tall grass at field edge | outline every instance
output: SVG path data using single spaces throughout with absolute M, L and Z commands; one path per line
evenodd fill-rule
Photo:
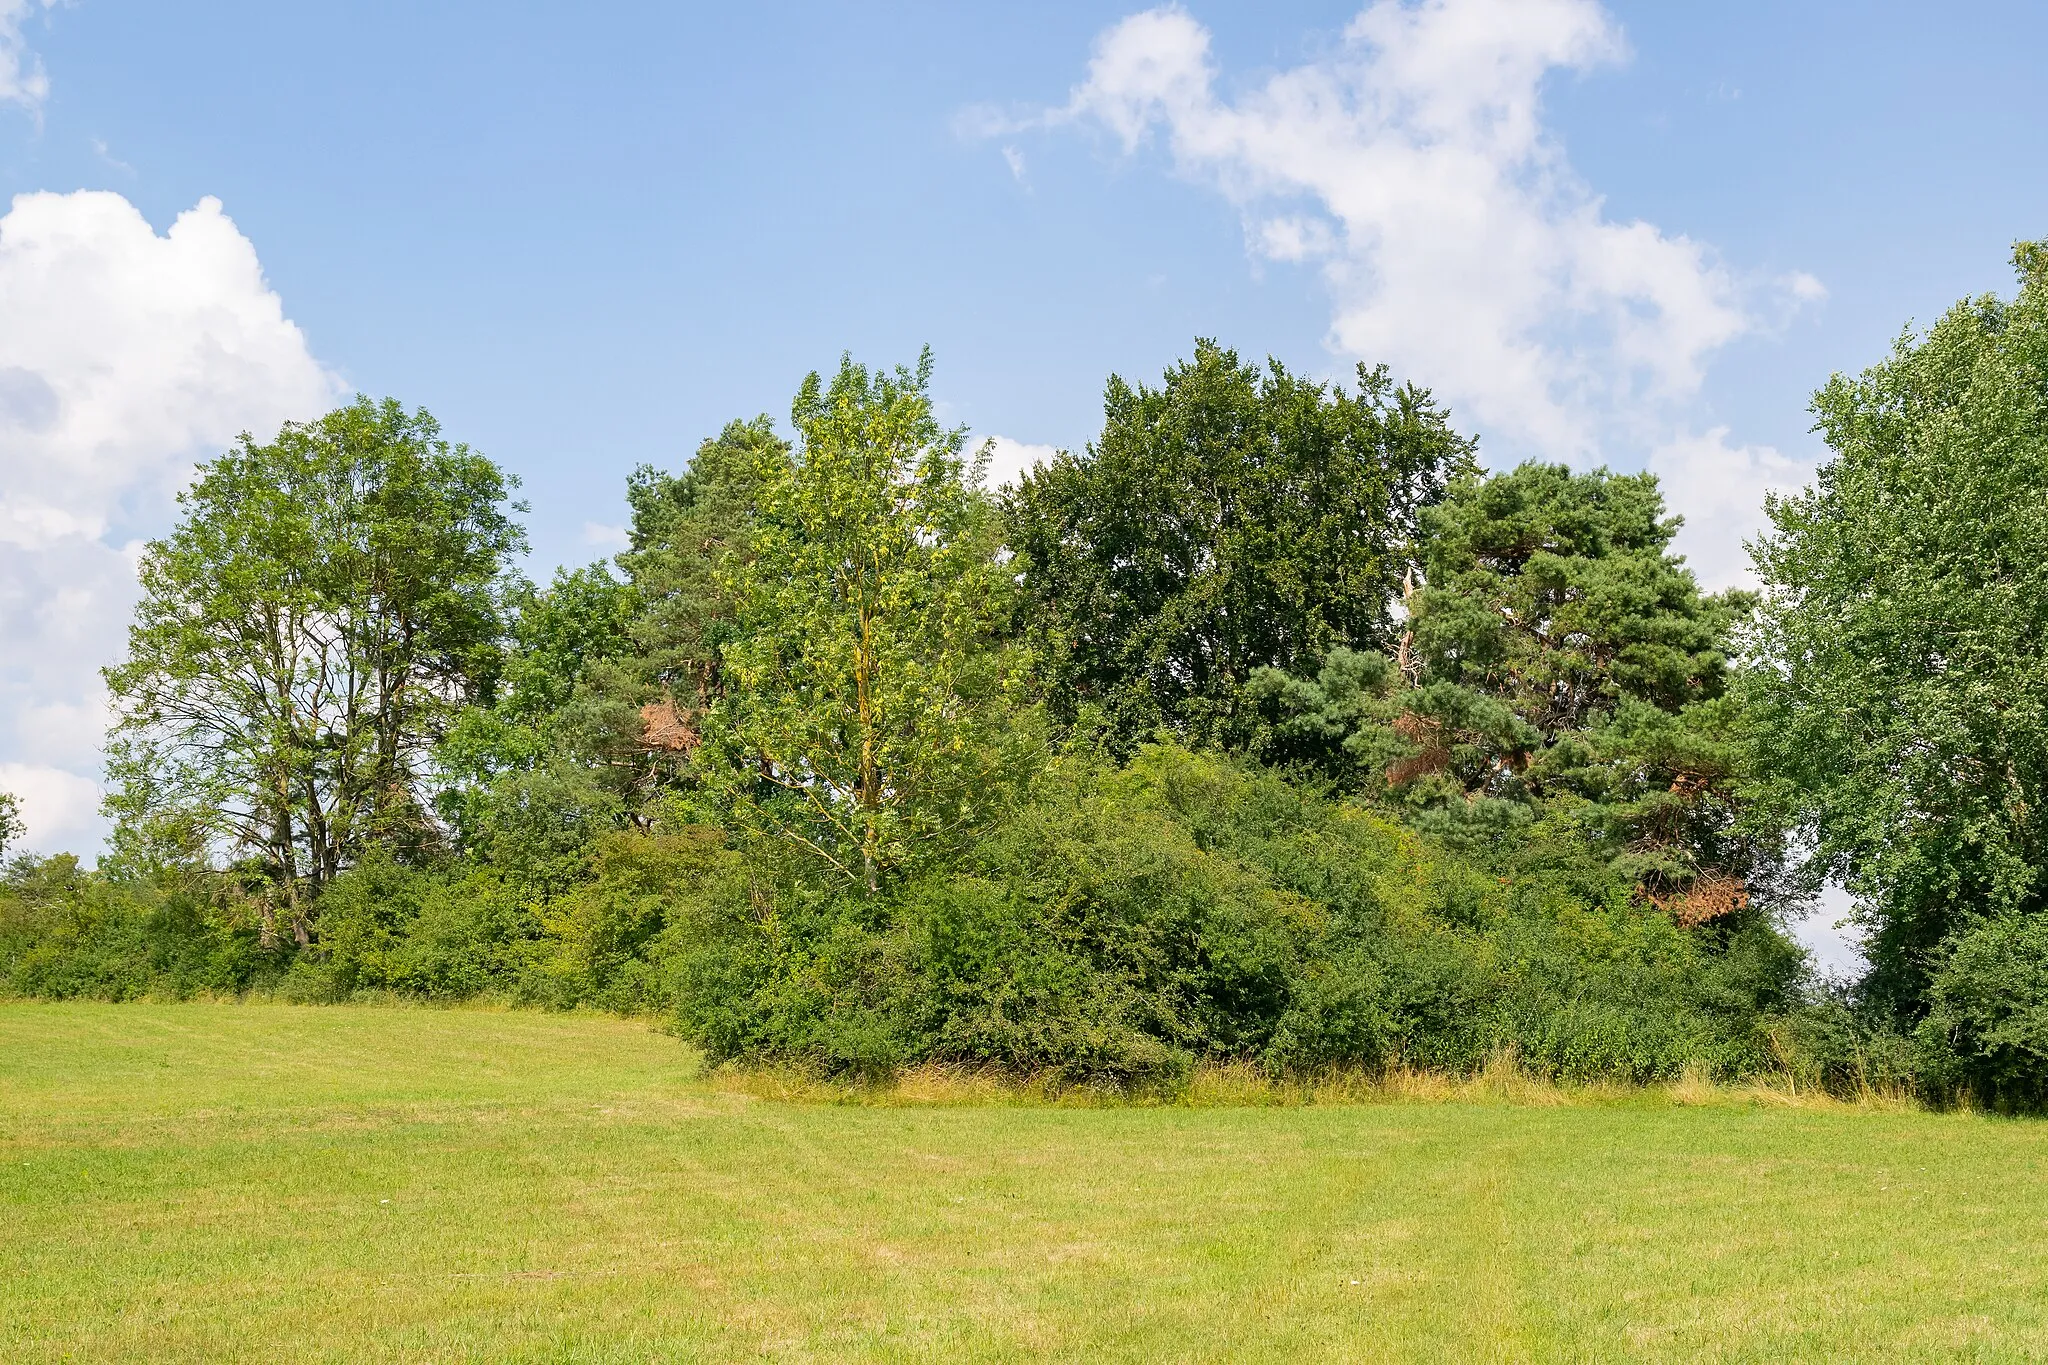
M 829 1077 L 792 1065 L 730 1063 L 707 1069 L 703 1081 L 713 1089 L 760 1099 L 800 1103 L 892 1107 L 999 1106 L 1101 1108 L 1148 1107 L 1223 1108 L 1452 1103 L 1545 1107 L 1573 1106 L 1740 1107 L 1883 1112 L 1925 1112 L 1929 1106 L 1903 1090 L 1868 1088 L 1846 1096 L 1799 1085 L 1790 1076 L 1729 1082 L 1691 1073 L 1674 1081 L 1643 1084 L 1560 1081 L 1531 1072 L 1511 1055 L 1500 1055 L 1474 1074 L 1464 1076 L 1416 1068 L 1334 1069 L 1311 1075 L 1272 1075 L 1250 1064 L 1202 1064 L 1173 1086 L 1140 1090 L 1068 1082 L 1053 1072 L 1021 1077 L 991 1069 L 926 1063 L 880 1080 Z

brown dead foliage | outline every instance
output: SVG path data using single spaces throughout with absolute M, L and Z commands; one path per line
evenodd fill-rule
M 1649 900 L 1659 909 L 1672 915 L 1679 924 L 1689 928 L 1735 913 L 1747 907 L 1749 898 L 1746 882 L 1741 878 L 1723 875 L 1706 875 L 1697 878 L 1685 892 L 1668 895 L 1648 894 Z
M 1397 761 L 1387 769 L 1387 780 L 1390 787 L 1398 787 L 1421 777 L 1443 771 L 1449 766 L 1451 755 L 1448 738 L 1441 723 L 1411 712 L 1403 712 L 1392 724 L 1393 731 L 1422 751 L 1417 754 Z
M 665 697 L 659 700 L 647 703 L 640 708 L 642 727 L 642 742 L 651 748 L 674 752 L 689 753 L 701 743 L 701 737 L 691 723 L 692 716 L 679 710 L 672 698 Z

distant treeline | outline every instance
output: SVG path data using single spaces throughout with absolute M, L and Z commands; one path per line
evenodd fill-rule
M 987 492 L 977 454 L 933 416 L 930 363 L 805 379 L 785 433 L 766 416 L 727 425 L 674 474 L 646 465 L 629 478 L 630 549 L 536 587 L 513 570 L 524 545 L 512 479 L 415 409 L 363 400 L 206 464 L 171 535 L 147 547 L 127 658 L 109 669 L 111 851 L 92 872 L 70 857 L 16 857 L 0 885 L 0 989 L 43 996 L 267 992 L 313 1002 L 387 993 L 662 1012 L 716 1059 L 771 1059 L 866 1075 L 933 1060 L 1127 1085 L 1166 1085 L 1201 1060 L 1251 1061 L 1277 1071 L 1400 1064 L 1468 1071 L 1501 1054 L 1566 1079 L 1785 1074 L 1832 1087 L 1914 1086 L 1929 1097 L 2028 1107 L 2048 1088 L 2048 246 L 2021 245 L 2018 298 L 1968 300 L 1860 377 L 1835 377 L 1813 403 L 1833 456 L 1752 549 L 1763 590 L 1705 594 L 1670 547 L 1677 525 L 1652 476 L 1531 464 L 1490 476 L 1430 393 L 1361 366 L 1354 384 L 1322 385 L 1203 341 L 1155 387 L 1110 379 L 1099 438 Z M 1822 981 L 1781 927 L 1831 879 L 1854 892 L 1872 966 L 1860 982 Z

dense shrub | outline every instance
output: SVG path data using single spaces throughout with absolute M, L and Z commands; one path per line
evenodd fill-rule
M 1507 874 L 1436 844 L 1383 815 L 1339 803 L 1252 768 L 1168 748 L 1149 749 L 1125 770 L 1082 756 L 1054 763 L 1028 801 L 982 841 L 963 865 L 876 896 L 839 894 L 758 863 L 701 892 L 665 933 L 682 1030 L 718 1057 L 780 1057 L 839 1071 L 880 1071 L 931 1059 L 1131 1083 L 1172 1077 L 1200 1059 L 1252 1060 L 1274 1070 L 1403 1063 L 1466 1071 L 1505 1051 L 1557 1077 L 1654 1079 L 1694 1066 L 1733 1075 L 1773 1064 L 1768 1029 L 1802 969 L 1799 953 L 1760 917 L 1728 928 L 1687 929 L 1639 903 L 1626 886 L 1585 884 L 1585 868 L 1535 868 Z
M 290 997 L 314 1001 L 342 1001 L 365 993 L 390 992 L 428 999 L 455 1000 L 487 995 L 558 1008 L 586 1005 L 628 1011 L 668 1007 L 670 1000 L 659 939 L 663 930 L 709 872 L 731 858 L 715 830 L 687 829 L 677 833 L 616 832 L 596 840 L 588 851 L 586 876 L 560 893 L 503 869 L 464 861 L 422 871 L 373 857 L 338 878 L 322 900 L 315 943 L 295 960 L 280 989 Z
M 2048 1103 L 2048 918 L 2037 914 L 2007 914 L 1987 918 L 1955 939 L 1930 985 L 1931 1010 L 1916 1032 L 1926 1086 L 1935 1096 L 1966 1097 L 1995 1107 L 2037 1109 Z
M 163 886 L 118 882 L 82 870 L 74 856 L 16 859 L 0 877 L 0 994 L 57 998 L 128 999 L 146 995 L 179 997 L 240 992 L 282 965 L 275 956 L 261 952 L 254 921 L 209 883 L 172 881 Z
M 1405 1064 L 1467 1073 L 1503 1053 L 1557 1078 L 1655 1079 L 1693 1067 L 1728 1076 L 1786 1064 L 1789 1037 L 1800 1057 L 1836 1057 L 1814 1011 L 1799 1012 L 1800 954 L 1759 915 L 1687 929 L 1646 903 L 1567 831 L 1538 824 L 1495 853 L 1443 844 L 1382 813 L 1247 764 L 1156 746 L 1122 767 L 1086 752 L 1063 756 L 959 861 L 874 892 L 822 880 L 817 862 L 770 844 L 731 848 L 717 830 L 683 827 L 615 832 L 590 844 L 585 875 L 564 891 L 474 860 L 420 868 L 371 857 L 335 880 L 321 900 L 311 945 L 262 950 L 251 914 L 220 894 L 118 885 L 62 859 L 17 863 L 0 898 L 0 979 L 13 993 L 107 997 L 275 989 L 289 999 L 330 1002 L 386 992 L 446 1001 L 485 995 L 533 1004 L 664 1011 L 715 1058 L 779 1059 L 857 1075 L 933 1060 L 1137 1087 L 1170 1083 L 1198 1061 L 1249 1061 L 1276 1072 Z M 1988 951 L 1966 946 L 1954 956 L 1955 1055 L 2003 1057 L 2014 1029 L 1963 983 Z
M 285 984 L 287 994 L 310 1000 L 342 1000 L 363 991 L 393 991 L 426 998 L 461 999 L 488 992 L 517 994 L 519 985 L 547 954 L 538 907 L 513 883 L 485 867 L 466 865 L 423 871 L 372 858 L 337 879 L 322 900 L 317 935 L 310 951 L 298 957 Z

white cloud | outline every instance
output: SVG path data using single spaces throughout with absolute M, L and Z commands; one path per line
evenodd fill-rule
M 25 21 L 39 11 L 52 8 L 56 0 L 0 0 L 0 102 L 17 104 L 38 113 L 49 89 L 48 78 L 40 62 L 28 48 L 22 28 Z
M 1328 222 L 1313 217 L 1281 216 L 1267 219 L 1253 227 L 1253 244 L 1259 253 L 1273 260 L 1298 262 L 1327 257 L 1334 254 L 1337 248 L 1336 239 Z
M 625 526 L 605 524 L 593 521 L 585 521 L 582 528 L 582 537 L 585 544 L 590 546 L 623 549 L 630 545 L 630 537 Z
M 263 278 L 255 250 L 210 197 L 183 214 L 160 236 L 122 196 L 102 192 L 19 195 L 0 226 L 0 466 L 0 717 L 0 786 L 19 781 L 34 847 L 51 838 L 88 848 L 99 831 L 83 793 L 92 788 L 105 709 L 97 668 L 119 656 L 135 591 L 136 532 L 156 533 L 169 524 L 173 494 L 197 461 L 222 450 L 242 429 L 267 434 L 285 419 L 314 416 L 338 398 L 342 386 L 312 358 L 305 340 Z
M 1084 78 L 1063 106 L 1019 119 L 980 109 L 958 121 L 965 133 L 1080 124 L 1104 129 L 1129 153 L 1157 140 L 1182 176 L 1217 189 L 1242 210 L 1249 251 L 1260 257 L 1317 264 L 1333 297 L 1329 345 L 1347 356 L 1388 362 L 1449 400 L 1493 461 L 1536 455 L 1590 464 L 1624 445 L 1640 451 L 1670 436 L 1715 350 L 1760 325 L 1753 288 L 1735 277 L 1709 247 L 1646 222 L 1609 219 L 1600 196 L 1577 176 L 1542 120 L 1541 87 L 1553 73 L 1587 70 L 1626 58 L 1623 35 L 1595 0 L 1380 0 L 1359 13 L 1331 52 L 1230 94 L 1222 92 L 1207 29 L 1176 5 L 1135 14 L 1099 35 Z M 1765 289 L 1793 303 L 1819 297 L 1819 281 L 1800 274 Z
M 48 766 L 0 763 L 0 789 L 19 796 L 25 832 L 18 851 L 80 849 L 98 837 L 99 788 L 93 780 L 67 770 Z
M 1786 276 L 1782 282 L 1785 290 L 1794 300 L 1804 303 L 1815 303 L 1827 299 L 1828 292 L 1823 282 L 1811 274 L 1803 271 L 1795 271 Z
M 1717 427 L 1702 435 L 1683 437 L 1660 446 L 1648 457 L 1647 468 L 1657 474 L 1669 508 L 1686 518 L 1674 548 L 1685 555 L 1704 587 L 1756 586 L 1743 543 L 1765 528 L 1762 498 L 1767 491 L 1793 492 L 1811 482 L 1817 462 L 1788 456 L 1769 446 L 1730 446 L 1727 427 Z
M 1027 174 L 1027 166 L 1023 153 L 1016 147 L 1006 144 L 1002 149 L 1002 154 L 1014 180 L 1021 184 L 1026 182 Z
M 983 484 L 991 489 L 1014 483 L 1032 468 L 1053 458 L 1060 452 L 1053 446 L 1029 443 L 998 435 L 984 437 L 989 453 L 989 460 L 983 474 Z

